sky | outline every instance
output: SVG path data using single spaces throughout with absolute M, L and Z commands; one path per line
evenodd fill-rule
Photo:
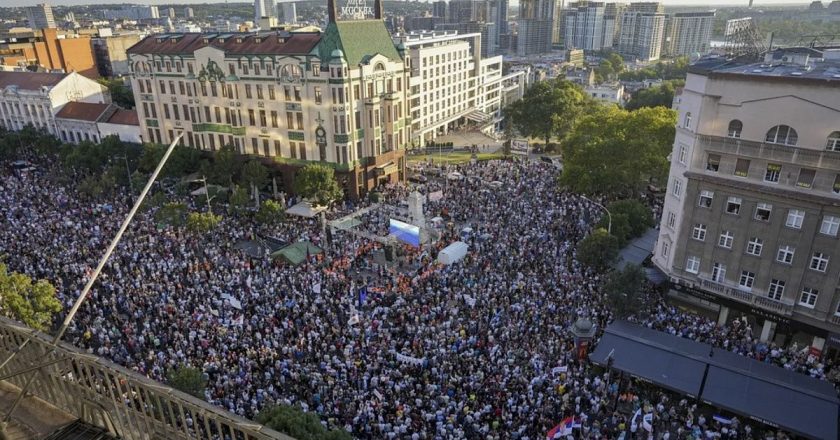
M 220 3 L 224 3 L 224 0 L 215 1 L 209 0 L 137 0 L 133 1 L 105 0 L 47 0 L 47 2 L 53 5 L 70 5 L 126 3 L 137 4 L 155 4 Z M 746 5 L 748 0 L 741 1 L 725 0 L 662 0 L 665 5 L 706 6 Z M 764 4 L 768 5 L 793 4 L 808 4 L 812 0 L 754 0 L 754 7 L 759 7 Z M 1 2 L 2 6 L 31 6 L 40 3 L 44 3 L 44 0 L 5 0 Z M 243 0 L 230 0 L 231 3 L 238 2 L 243 2 Z M 823 4 L 827 5 L 831 0 L 823 0 Z

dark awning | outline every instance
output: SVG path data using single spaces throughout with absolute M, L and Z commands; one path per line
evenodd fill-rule
M 692 396 L 698 396 L 706 403 L 808 438 L 819 439 L 837 439 L 840 401 L 834 388 L 830 383 L 752 359 L 708 345 L 622 321 L 616 321 L 605 329 L 604 334 L 590 358 L 595 364 L 606 365 L 609 358 L 613 358 L 613 368 L 654 383 L 663 387 Z

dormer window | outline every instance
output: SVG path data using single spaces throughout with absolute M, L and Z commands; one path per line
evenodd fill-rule
M 242 43 L 242 39 L 241 37 L 237 37 L 235 41 L 237 42 L 235 43 Z
M 261 43 L 262 39 L 261 37 L 255 37 L 254 41 L 256 42 L 254 43 Z
M 203 43 L 205 44 L 209 44 L 209 38 L 206 38 L 206 37 L 202 39 Z

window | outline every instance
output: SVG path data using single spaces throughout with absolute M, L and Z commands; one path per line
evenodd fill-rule
M 291 90 L 289 86 L 284 86 L 284 97 L 285 101 L 289 101 L 291 100 L 290 96 Z
M 749 172 L 750 160 L 738 158 L 736 164 L 734 175 L 740 177 L 747 177 Z
M 676 197 L 679 198 L 681 197 L 682 189 L 682 182 L 677 178 L 675 178 L 673 182 L 672 194 Z
M 766 135 L 765 140 L 766 142 L 792 146 L 796 145 L 798 138 L 796 131 L 792 128 L 786 125 L 777 125 L 769 130 Z
M 758 203 L 755 213 L 754 219 L 761 221 L 769 221 L 772 210 L 772 205 L 765 203 Z
M 795 248 L 790 246 L 783 246 L 778 249 L 776 261 L 787 264 L 791 264 L 795 252 Z
M 712 275 L 712 281 L 720 283 L 723 283 L 725 280 L 726 266 L 723 264 L 715 262 L 713 266 Z
M 812 169 L 802 168 L 798 177 L 796 185 L 803 188 L 811 188 L 815 177 L 815 170 Z
M 826 149 L 832 151 L 840 151 L 840 131 L 833 131 L 829 136 L 827 140 Z
M 840 194 L 840 174 L 838 174 L 835 176 L 835 180 L 832 188 L 834 193 L 836 194 Z
M 245 86 L 245 90 L 246 98 L 248 99 L 252 99 L 252 87 L 250 84 L 246 84 Z
M 668 227 L 673 229 L 675 226 L 676 219 L 676 215 L 672 212 L 669 212 L 668 215 L 668 223 L 667 221 Z
M 741 138 L 741 133 L 743 126 L 742 122 L 739 120 L 732 120 L 729 124 L 727 133 L 728 137 L 735 138 Z
M 669 249 L 669 245 L 667 242 L 663 242 L 661 248 L 661 254 L 662 256 L 667 258 L 668 257 Z
M 823 234 L 835 237 L 838 235 L 838 227 L 840 227 L 840 217 L 826 215 L 823 218 L 820 229 L 820 233 Z
M 322 97 L 321 88 L 319 87 L 315 87 L 314 90 L 314 95 L 315 103 L 317 104 L 321 104 L 322 102 Z
M 678 158 L 680 164 L 686 164 L 687 153 L 687 149 L 685 145 L 680 145 L 680 150 Z
M 807 288 L 803 288 L 799 302 L 800 305 L 810 308 L 814 308 L 818 295 L 818 290 L 811 288 L 805 287 Z
M 711 207 L 714 194 L 712 191 L 702 190 L 699 199 L 699 206 L 705 208 L 709 208 Z
M 801 229 L 804 220 L 805 212 L 802 210 L 790 209 L 788 213 L 785 225 L 788 227 L 796 229 Z
M 697 223 L 699 224 L 694 225 L 692 232 L 692 238 L 700 241 L 704 241 L 705 240 L 706 232 L 706 225 Z
M 724 248 L 731 249 L 734 239 L 734 237 L 730 231 L 725 230 L 720 234 L 718 245 Z
M 760 238 L 752 237 L 748 242 L 746 252 L 751 255 L 760 256 L 762 251 L 763 246 L 763 242 Z
M 687 258 L 685 271 L 690 273 L 697 274 L 699 273 L 700 261 L 699 257 L 691 256 Z
M 773 183 L 777 183 L 779 181 L 781 170 L 781 165 L 769 163 L 768 162 L 767 167 L 765 174 L 764 181 Z
M 739 279 L 739 286 L 746 290 L 751 290 L 752 286 L 753 286 L 755 277 L 755 273 L 744 270 L 741 275 Z
M 768 288 L 768 292 L 767 296 L 772 299 L 779 301 L 782 297 L 784 292 L 785 286 L 785 281 L 774 279 L 772 279 L 770 284 Z
M 691 119 L 692 117 L 691 112 L 686 112 L 684 118 L 684 128 L 689 129 L 690 129 Z
M 827 266 L 829 259 L 827 255 L 820 252 L 815 252 L 812 257 L 810 264 L 810 269 L 821 272 L 825 272 L 827 270 Z
M 727 201 L 726 210 L 727 213 L 737 215 L 740 213 L 741 203 L 742 205 L 742 199 L 738 197 L 729 197 Z

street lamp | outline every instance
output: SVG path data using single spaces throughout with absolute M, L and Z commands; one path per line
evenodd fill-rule
M 193 182 L 202 182 L 204 186 L 206 200 L 208 212 L 211 212 L 211 207 L 210 203 L 212 198 L 209 196 L 209 192 L 207 184 L 207 180 L 205 176 L 202 176 L 202 178 L 193 180 Z M 215 198 L 215 195 L 212 197 Z
M 133 197 L 133 185 L 131 177 L 131 173 L 128 159 L 127 155 L 120 155 L 112 157 L 115 159 L 124 159 L 126 167 L 127 176 L 130 193 Z
M 588 201 L 603 209 L 607 214 L 608 216 L 608 233 L 611 234 L 611 214 L 607 208 L 603 205 L 585 196 L 581 196 L 583 199 Z

